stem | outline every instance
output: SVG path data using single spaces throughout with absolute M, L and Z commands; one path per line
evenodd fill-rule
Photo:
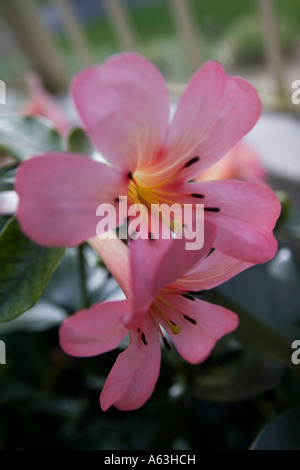
M 88 308 L 90 305 L 89 301 L 89 297 L 87 289 L 87 280 L 86 263 L 84 253 L 84 244 L 80 244 L 78 248 L 78 256 L 79 270 L 80 284 L 81 290 L 82 308 Z

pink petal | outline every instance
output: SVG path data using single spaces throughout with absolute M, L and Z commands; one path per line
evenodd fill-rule
M 244 270 L 253 266 L 253 264 L 238 260 L 228 256 L 216 250 L 205 259 L 198 263 L 187 273 L 172 283 L 172 288 L 182 291 L 198 291 L 211 289 L 227 281 Z
M 30 95 L 30 100 L 21 112 L 25 115 L 42 116 L 50 120 L 61 134 L 64 135 L 71 129 L 71 123 L 60 105 L 45 89 L 38 75 L 33 72 L 26 77 L 26 81 L 29 87 Z
M 119 355 L 106 381 L 100 397 L 101 408 L 105 411 L 112 405 L 121 410 L 133 410 L 142 406 L 151 396 L 158 378 L 160 366 L 161 352 L 158 332 L 151 318 L 152 317 L 146 317 L 143 323 L 143 331 L 147 341 L 147 345 L 142 341 L 140 333 L 135 331 L 130 333 L 130 344 L 127 350 Z
M 241 78 L 228 76 L 220 64 L 213 62 L 207 62 L 193 76 L 180 100 L 161 155 L 161 163 L 157 170 L 156 178 L 164 179 L 174 172 L 178 171 L 194 158 L 199 156 L 199 161 L 188 166 L 176 177 L 181 181 L 187 181 L 216 162 L 230 150 L 244 135 L 250 131 L 257 121 L 261 113 L 261 103 L 258 95 L 254 87 Z
M 215 243 L 215 247 L 224 253 L 242 260 L 244 260 L 254 264 L 267 262 L 273 258 L 277 252 L 278 248 L 277 240 L 271 232 L 267 233 L 259 230 L 252 226 L 246 225 L 242 222 L 238 220 L 232 220 L 225 218 L 219 224 L 220 229 L 218 232 Z
M 175 280 L 190 270 L 194 264 L 205 257 L 209 252 L 213 245 L 215 234 L 213 230 L 207 230 L 205 234 L 203 248 L 199 250 L 186 250 L 186 239 L 160 239 L 154 240 L 142 239 L 138 239 L 130 243 L 130 260 L 132 275 L 133 305 L 133 311 L 125 320 L 126 325 L 131 328 L 137 327 L 142 319 L 146 314 L 152 302 L 161 290 Z
M 198 300 L 192 301 L 184 298 L 177 294 L 164 294 L 163 299 L 170 304 L 168 308 L 165 304 L 161 305 L 168 318 L 181 328 L 180 334 L 173 335 L 166 324 L 165 329 L 168 331 L 172 340 L 181 356 L 187 361 L 193 364 L 201 363 L 208 357 L 217 342 L 220 338 L 236 329 L 238 325 L 238 318 L 236 314 L 228 310 L 223 307 Z M 197 322 L 196 325 L 192 323 L 179 313 L 175 312 L 175 308 L 191 319 Z
M 168 94 L 164 80 L 159 71 L 148 61 L 135 53 L 124 53 L 115 56 L 100 66 L 95 66 L 84 71 L 75 77 L 72 88 L 72 95 L 79 114 L 94 145 L 110 163 L 129 172 L 133 172 L 139 166 L 147 165 L 156 157 L 156 153 L 164 140 L 168 124 L 169 112 L 169 101 Z
M 131 280 L 129 257 L 129 251 L 127 245 L 119 239 L 99 239 L 97 236 L 92 239 L 88 240 L 88 242 L 97 253 L 112 275 L 121 287 L 127 298 L 132 297 Z
M 204 171 L 197 177 L 193 179 L 196 181 L 205 181 L 225 179 L 235 179 L 253 181 L 265 183 L 266 179 L 266 171 L 255 152 L 247 145 L 243 142 L 239 142 L 220 160 L 211 167 Z
M 122 324 L 122 317 L 130 311 L 131 305 L 129 300 L 114 302 L 105 302 L 95 305 L 89 309 L 80 311 L 66 319 L 62 324 L 59 331 L 59 338 L 62 349 L 68 354 L 73 356 L 86 357 L 98 355 L 112 350 L 117 347 L 126 335 L 128 331 Z
M 70 154 L 55 154 L 49 153 L 31 159 L 23 163 L 18 170 L 16 180 L 16 190 L 20 198 L 20 202 L 17 214 L 18 219 L 25 234 L 40 244 L 52 246 L 71 246 L 76 245 L 96 235 L 96 228 L 100 218 L 95 215 L 98 205 L 105 203 L 115 204 L 113 200 L 121 194 L 127 194 L 129 183 L 128 177 L 106 166 L 87 157 Z
M 277 251 L 277 242 L 273 234 L 273 230 L 281 210 L 281 206 L 275 193 L 265 185 L 258 183 L 233 180 L 220 180 L 215 181 L 196 183 L 189 183 L 178 187 L 178 192 L 183 194 L 190 193 L 199 193 L 204 195 L 203 201 L 205 212 L 205 221 L 215 225 L 217 229 L 217 234 L 214 246 L 226 255 L 251 263 L 263 263 L 274 257 Z M 190 202 L 192 198 L 182 196 L 182 202 Z M 209 208 L 221 209 L 219 212 L 210 212 Z

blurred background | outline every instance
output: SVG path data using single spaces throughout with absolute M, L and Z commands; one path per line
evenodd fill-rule
M 277 441 L 278 414 L 294 432 L 291 440 L 300 450 L 298 408 L 300 395 L 299 372 L 291 364 L 291 341 L 300 338 L 300 145 L 300 105 L 292 103 L 292 82 L 300 79 L 300 6 L 297 0 L 110 0 L 2 0 L 0 4 L 0 79 L 6 83 L 6 105 L 0 104 L 0 147 L 6 136 L 8 118 L 25 110 L 30 114 L 45 114 L 45 98 L 54 101 L 69 123 L 78 124 L 68 93 L 71 77 L 84 68 L 102 61 L 112 54 L 127 50 L 138 51 L 157 66 L 166 78 L 173 106 L 194 71 L 209 59 L 218 60 L 230 74 L 243 76 L 257 88 L 263 103 L 263 115 L 236 153 L 252 163 L 237 172 L 236 162 L 229 165 L 235 172 L 232 176 L 244 179 L 260 179 L 277 191 L 283 206 L 282 216 L 276 228 L 279 245 L 278 256 L 268 264 L 255 267 L 227 283 L 219 290 L 241 315 L 241 330 L 221 341 L 206 363 L 196 367 L 183 363 L 175 352 L 164 354 L 161 375 L 154 395 L 140 411 L 125 413 L 112 409 L 102 414 L 98 400 L 99 392 L 116 356 L 116 351 L 94 359 L 76 359 L 67 357 L 59 348 L 56 331 L 63 318 L 81 308 L 79 261 L 76 250 L 68 250 L 37 305 L 29 312 L 10 322 L 0 324 L 0 337 L 7 345 L 7 364 L 0 367 L 0 449 L 248 449 L 262 430 L 270 437 L 268 444 L 276 447 L 293 445 Z M 83 252 L 90 302 L 116 297 L 118 290 L 109 274 L 88 248 L 84 247 Z M 215 177 L 225 177 L 221 170 Z
M 49 88 L 56 92 L 67 88 L 71 77 L 82 68 L 100 62 L 112 54 L 124 50 L 137 50 L 157 65 L 171 84 L 184 83 L 203 62 L 209 59 L 220 61 L 230 73 L 241 73 L 251 78 L 265 95 L 281 96 L 289 92 L 290 82 L 297 73 L 297 62 L 300 56 L 299 31 L 299 5 L 297 0 L 249 0 L 242 2 L 231 0 L 224 2 L 219 0 L 29 0 L 24 2 L 3 0 L 1 4 L 1 52 L 0 71 L 2 80 L 7 80 L 11 84 L 22 86 L 24 81 L 24 73 L 31 69 L 36 70 Z

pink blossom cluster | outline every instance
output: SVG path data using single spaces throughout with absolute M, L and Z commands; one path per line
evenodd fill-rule
M 169 350 L 173 344 L 184 359 L 193 364 L 201 363 L 207 358 L 220 338 L 236 329 L 238 325 L 237 315 L 223 307 L 199 299 L 199 293 L 220 285 L 245 269 L 273 258 L 278 248 L 273 229 L 280 212 L 280 205 L 274 192 L 262 182 L 231 179 L 208 179 L 208 169 L 234 148 L 237 155 L 240 140 L 253 128 L 261 113 L 261 103 L 255 88 L 243 79 L 227 75 L 221 65 L 215 62 L 206 62 L 192 77 L 178 103 L 174 117 L 170 122 L 169 94 L 163 77 L 156 67 L 138 54 L 125 53 L 114 56 L 101 65 L 92 67 L 80 73 L 74 78 L 71 89 L 72 97 L 82 123 L 96 151 L 105 159 L 105 163 L 83 155 L 51 152 L 37 156 L 23 163 L 17 173 L 16 188 L 19 198 L 17 217 L 23 232 L 39 244 L 50 246 L 75 246 L 87 241 L 97 252 L 116 279 L 126 295 L 126 300 L 102 302 L 72 315 L 62 323 L 59 334 L 61 347 L 70 355 L 83 357 L 102 354 L 118 347 L 125 337 L 129 335 L 129 346 L 118 357 L 106 381 L 100 396 L 101 407 L 104 411 L 112 405 L 122 410 L 133 410 L 143 405 L 152 394 L 159 375 L 162 345 Z M 133 204 L 140 204 L 149 209 L 154 204 L 204 205 L 204 243 L 201 249 L 186 251 L 185 240 L 174 237 L 163 239 L 151 236 L 138 240 L 101 239 L 96 236 L 98 204 L 110 204 L 117 208 L 121 197 L 125 197 Z M 174 233 L 175 220 L 169 227 Z M 124 222 L 118 219 L 115 229 Z

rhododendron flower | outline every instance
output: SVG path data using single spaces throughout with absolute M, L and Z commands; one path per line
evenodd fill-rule
M 169 124 L 169 97 L 165 82 L 159 71 L 145 59 L 134 53 L 124 53 L 113 57 L 102 65 L 89 68 L 75 77 L 72 86 L 73 100 L 91 141 L 95 147 L 106 159 L 107 165 L 81 155 L 50 153 L 38 156 L 22 164 L 17 174 L 16 187 L 20 200 L 17 216 L 23 232 L 42 245 L 74 246 L 96 235 L 97 218 L 96 211 L 100 204 L 109 203 L 117 207 L 119 196 L 128 196 L 130 203 L 141 203 L 149 208 L 154 204 L 190 204 L 203 203 L 206 219 L 218 228 L 215 246 L 225 254 L 250 262 L 264 262 L 275 256 L 277 244 L 272 232 L 280 211 L 280 206 L 276 196 L 270 189 L 256 183 L 235 181 L 215 181 L 192 183 L 187 182 L 217 161 L 253 127 L 261 113 L 261 102 L 254 88 L 241 78 L 228 76 L 219 63 L 207 62 L 193 76 L 180 100 L 173 121 Z
M 212 166 L 200 174 L 198 177 L 194 178 L 194 181 L 204 181 L 224 179 L 235 179 L 249 181 L 254 181 L 264 183 L 267 175 L 266 171 L 255 152 L 244 142 L 239 142 L 220 160 Z
M 183 240 L 145 240 L 139 239 L 131 243 L 129 248 L 119 240 L 100 240 L 96 238 L 90 241 L 117 280 L 127 296 L 127 300 L 102 302 L 75 314 L 64 321 L 60 329 L 60 345 L 70 355 L 84 357 L 98 355 L 116 348 L 128 333 L 130 340 L 129 347 L 119 355 L 106 381 L 100 397 L 101 409 L 106 410 L 112 405 L 122 410 L 133 410 L 143 405 L 153 392 L 159 373 L 161 357 L 161 342 L 169 350 L 172 342 L 185 360 L 193 364 L 198 364 L 206 359 L 219 339 L 236 328 L 238 323 L 237 315 L 223 307 L 194 298 L 195 290 L 205 290 L 219 285 L 250 266 L 251 264 L 231 258 L 217 251 L 207 256 L 212 245 L 214 234 L 206 234 L 203 250 L 185 251 Z M 130 250 L 130 261 L 131 269 L 129 269 L 129 255 Z

